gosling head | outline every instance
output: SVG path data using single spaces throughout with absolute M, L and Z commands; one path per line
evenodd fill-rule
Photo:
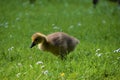
M 32 35 L 32 43 L 30 47 L 31 48 L 37 45 L 38 44 L 43 43 L 46 38 L 46 36 L 40 33 L 36 33 Z

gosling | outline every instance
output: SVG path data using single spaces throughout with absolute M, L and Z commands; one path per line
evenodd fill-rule
M 38 48 L 43 51 L 47 51 L 53 53 L 54 55 L 59 56 L 62 60 L 65 59 L 66 59 L 67 54 L 68 54 L 75 49 L 76 46 L 79 42 L 79 40 L 73 37 L 68 35 L 68 34 L 61 32 L 57 32 L 47 35 L 47 36 L 41 33 L 38 33 L 38 32 L 32 35 L 32 43 L 30 47 L 30 48 L 35 47 L 33 46 L 38 45 Z

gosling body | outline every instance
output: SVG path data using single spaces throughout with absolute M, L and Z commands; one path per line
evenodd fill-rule
M 36 45 L 38 44 L 38 48 L 41 50 L 50 52 L 57 56 L 58 56 L 62 59 L 66 58 L 67 53 L 68 54 L 75 49 L 76 46 L 79 42 L 79 40 L 73 37 L 68 35 L 68 34 L 61 32 L 55 32 L 57 33 L 53 33 L 48 35 L 47 36 L 41 33 L 36 33 L 32 35 L 32 41 L 31 48 Z

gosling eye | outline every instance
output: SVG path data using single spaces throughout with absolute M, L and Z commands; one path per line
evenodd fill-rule
M 40 41 L 38 40 L 40 39 L 35 39 L 36 42 Z

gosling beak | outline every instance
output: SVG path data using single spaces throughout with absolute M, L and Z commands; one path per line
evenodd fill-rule
M 35 46 L 36 45 L 33 41 L 30 47 L 31 48 Z

